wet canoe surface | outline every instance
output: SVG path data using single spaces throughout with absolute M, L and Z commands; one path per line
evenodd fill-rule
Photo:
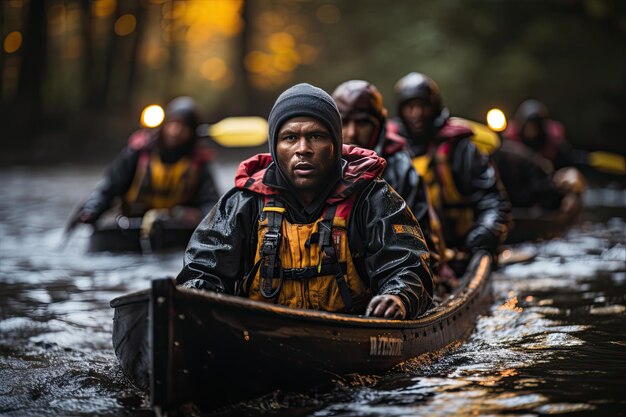
M 115 309 L 113 340 L 117 355 L 128 376 L 138 385 L 150 389 L 153 405 L 166 409 L 191 401 L 213 406 L 270 392 L 274 389 L 317 383 L 349 373 L 382 374 L 405 360 L 440 349 L 467 336 L 479 315 L 487 310 L 491 302 L 490 269 L 491 257 L 486 255 L 477 257 L 470 263 L 465 286 L 448 300 L 418 319 L 409 321 L 387 320 L 290 308 L 219 294 L 175 288 L 171 280 L 154 281 L 150 291 L 114 299 L 111 304 Z M 211 396 L 207 395 L 206 388 L 214 379 L 224 382 L 211 390 Z M 241 388 L 233 391 L 231 383 L 235 383 Z

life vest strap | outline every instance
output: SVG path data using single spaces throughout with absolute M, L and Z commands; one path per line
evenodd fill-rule
M 333 205 L 327 209 L 323 219 L 318 225 L 319 243 L 320 249 L 322 253 L 318 267 L 318 274 L 321 273 L 322 268 L 325 263 L 334 264 L 338 266 L 334 273 L 340 294 L 347 311 L 351 311 L 352 307 L 352 299 L 348 285 L 344 277 L 346 272 L 342 270 L 338 259 L 336 250 L 332 240 L 332 226 L 337 206 Z
M 283 270 L 281 263 L 279 253 L 282 236 L 281 232 L 283 216 L 285 209 L 279 201 L 271 200 L 272 205 L 268 205 L 264 207 L 263 212 L 268 218 L 268 229 L 264 236 L 260 251 L 260 256 L 262 261 L 262 265 L 260 269 L 260 281 L 259 279 L 260 292 L 264 298 L 270 299 L 275 297 L 279 292 L 282 285 L 284 268 Z M 275 272 L 275 267 L 278 271 L 279 277 L 279 282 L 277 288 L 273 291 L 273 280 Z
M 339 273 L 344 276 L 347 272 L 347 262 L 340 262 L 338 263 L 328 263 L 322 264 L 321 268 L 316 267 L 296 268 L 288 268 L 283 270 L 283 275 L 284 279 L 293 280 L 304 280 L 327 275 L 335 275 Z

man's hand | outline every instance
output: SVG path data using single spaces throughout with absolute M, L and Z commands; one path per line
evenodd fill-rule
M 378 295 L 373 297 L 368 305 L 366 312 L 366 316 L 380 317 L 392 319 L 404 319 L 406 316 L 406 310 L 400 297 L 395 295 Z

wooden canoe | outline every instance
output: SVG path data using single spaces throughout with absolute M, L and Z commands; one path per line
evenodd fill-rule
M 176 287 L 172 279 L 153 280 L 151 289 L 116 298 L 110 303 L 114 310 L 113 346 L 123 371 L 133 384 L 150 392 L 151 403 L 157 412 L 165 412 L 189 401 L 208 408 L 255 397 L 279 388 L 295 389 L 327 381 L 334 377 L 353 373 L 368 374 L 382 374 L 402 362 L 428 352 L 434 352 L 469 335 L 479 315 L 486 312 L 491 302 L 491 257 L 485 253 L 477 255 L 470 261 L 461 287 L 446 300 L 415 320 L 392 320 L 284 307 L 233 296 Z
M 570 210 L 549 210 L 538 207 L 526 208 L 513 208 L 513 225 L 509 233 L 505 243 L 510 244 L 520 243 L 540 239 L 549 239 L 561 235 L 573 224 L 580 214 L 582 206 L 582 197 L 578 195 L 578 201 L 570 206 Z
M 142 229 L 143 217 L 129 218 L 122 216 L 118 216 L 114 219 L 98 224 L 95 228 L 90 238 L 88 250 L 92 252 L 153 252 L 174 249 L 184 249 L 195 229 L 196 225 L 171 219 L 161 219 L 150 224 L 150 233 L 142 237 Z

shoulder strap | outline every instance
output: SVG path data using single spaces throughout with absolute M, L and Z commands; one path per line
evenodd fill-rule
M 332 205 L 327 209 L 323 219 L 318 225 L 319 241 L 319 245 L 321 254 L 318 266 L 318 274 L 322 269 L 322 263 L 328 263 L 336 265 L 335 272 L 335 277 L 341 297 L 347 311 L 352 310 L 352 298 L 346 281 L 344 275 L 345 273 L 341 266 L 337 256 L 337 252 L 332 240 L 332 229 L 335 213 L 337 209 L 337 205 Z
M 264 298 L 273 298 L 279 293 L 282 283 L 284 275 L 279 253 L 282 236 L 281 231 L 285 209 L 282 203 L 270 197 L 262 211 L 262 216 L 266 216 L 268 220 L 268 229 L 264 236 L 260 249 L 260 254 L 261 262 L 259 286 L 260 284 L 260 292 Z M 273 290 L 273 279 L 276 267 L 278 269 L 279 277 L 279 282 L 275 290 Z

